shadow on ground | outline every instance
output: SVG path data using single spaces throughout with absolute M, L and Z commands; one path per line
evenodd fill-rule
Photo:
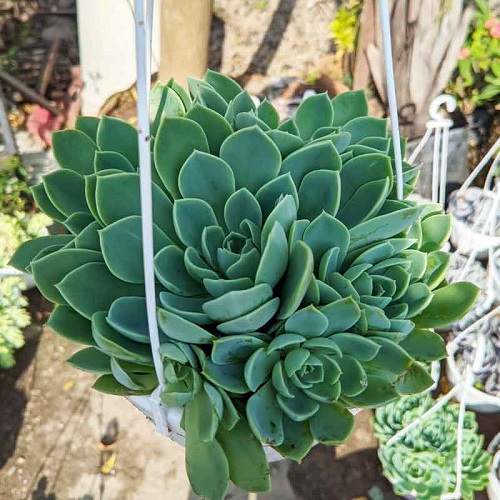
M 29 310 L 34 322 L 24 331 L 25 339 L 25 346 L 16 353 L 16 365 L 8 370 L 0 370 L 0 399 L 2 406 L 0 413 L 0 456 L 0 470 L 14 452 L 18 436 L 23 424 L 24 413 L 28 398 L 24 391 L 17 388 L 16 383 L 31 366 L 33 372 L 32 381 L 34 381 L 36 372 L 36 357 L 42 325 L 45 320 L 44 312 L 51 310 L 49 304 L 35 291 L 29 291 L 27 295 L 30 303 Z

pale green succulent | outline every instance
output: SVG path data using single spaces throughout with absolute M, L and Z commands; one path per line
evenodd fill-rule
M 22 292 L 26 289 L 24 281 L 16 276 L 0 274 L 0 368 L 11 368 L 15 363 L 13 352 L 24 345 L 24 340 L 22 329 L 30 324 L 30 316 L 26 309 L 28 303 Z M 39 236 L 45 232 L 47 226 L 51 224 L 52 220 L 43 214 L 29 215 L 23 212 L 13 211 L 13 214 L 0 213 L 0 273 L 3 271 L 14 252 L 21 243 L 31 238 Z
M 403 496 L 412 495 L 420 499 L 437 500 L 446 494 L 454 491 L 456 484 L 457 435 L 459 404 L 449 403 L 406 433 L 403 438 L 393 444 L 386 445 L 387 441 L 400 430 L 433 406 L 434 402 L 429 394 L 414 396 L 405 396 L 398 401 L 377 409 L 372 423 L 375 435 L 380 442 L 379 456 L 383 466 L 384 475 L 390 480 L 396 493 Z M 462 468 L 461 499 L 472 500 L 476 491 L 480 491 L 487 485 L 491 456 L 483 448 L 483 437 L 477 434 L 477 423 L 473 412 L 467 411 L 465 415 L 462 448 Z
M 351 407 L 374 407 L 427 388 L 432 381 L 422 363 L 446 356 L 442 340 L 431 328 L 445 326 L 464 315 L 476 298 L 477 288 L 466 283 L 447 285 L 443 280 L 449 257 L 439 250 L 450 232 L 450 222 L 438 205 L 396 200 L 392 148 L 385 120 L 367 117 L 367 102 L 362 92 L 349 92 L 331 100 L 323 93 L 303 101 L 294 118 L 280 124 L 278 113 L 267 100 L 256 107 L 250 96 L 231 80 L 210 70 L 202 80 L 190 79 L 190 95 L 173 82 L 153 88 L 151 107 L 152 156 L 154 161 L 153 208 L 158 315 L 166 388 L 161 397 L 166 404 L 184 406 L 187 470 L 195 492 L 214 499 L 223 497 L 228 479 L 250 492 L 269 488 L 269 471 L 261 444 L 273 445 L 284 455 L 300 460 L 315 442 L 334 443 L 344 441 L 353 426 Z M 66 226 L 70 234 L 51 236 L 23 245 L 12 261 L 17 267 L 31 270 L 42 293 L 58 305 L 48 322 L 57 332 L 88 346 L 69 361 L 79 368 L 101 374 L 94 387 L 102 391 L 123 394 L 149 394 L 156 386 L 146 320 L 141 238 L 137 135 L 133 126 L 113 118 L 79 118 L 75 129 L 54 133 L 53 148 L 62 170 L 47 175 L 33 193 L 42 210 Z M 407 196 L 417 181 L 418 169 L 404 163 L 404 191 Z

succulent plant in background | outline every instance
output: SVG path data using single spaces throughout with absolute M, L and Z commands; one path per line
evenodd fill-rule
M 430 417 L 425 419 L 394 444 L 386 445 L 389 439 L 408 424 L 433 406 L 434 402 L 429 394 L 403 397 L 398 401 L 377 409 L 372 423 L 375 435 L 380 443 L 379 456 L 383 466 L 384 475 L 391 481 L 396 494 L 404 496 L 437 500 L 447 493 L 453 492 L 456 486 L 457 434 L 459 405 L 454 403 L 447 404 Z M 488 476 L 491 459 L 490 454 L 483 449 L 483 436 L 477 434 L 478 426 L 473 412 L 467 411 L 465 414 L 463 434 L 461 499 L 468 500 L 474 498 L 474 492 L 482 490 L 488 483 Z
M 347 439 L 354 422 L 349 408 L 379 406 L 428 387 L 432 381 L 422 363 L 445 357 L 443 341 L 431 328 L 446 326 L 461 317 L 474 302 L 478 289 L 467 283 L 446 284 L 443 280 L 449 257 L 439 249 L 450 232 L 450 222 L 437 204 L 421 205 L 395 199 L 393 148 L 385 120 L 367 117 L 367 102 L 362 92 L 349 92 L 331 100 L 323 93 L 303 101 L 294 118 L 281 123 L 274 107 L 265 99 L 257 108 L 249 95 L 230 79 L 210 70 L 202 80 L 190 79 L 190 95 L 173 82 L 153 88 L 151 103 L 152 154 L 155 168 L 153 189 L 155 257 L 158 313 L 166 388 L 162 396 L 164 404 L 184 407 L 187 470 L 195 493 L 211 499 L 223 498 L 229 479 L 248 492 L 269 489 L 269 470 L 261 444 L 271 445 L 285 456 L 300 461 L 315 442 L 335 444 Z M 94 388 L 117 394 L 148 394 L 157 386 L 148 337 L 142 259 L 137 140 L 136 130 L 126 122 L 107 117 L 78 119 L 76 129 L 54 133 L 53 149 L 62 170 L 47 175 L 32 193 L 44 211 L 67 227 L 68 234 L 49 236 L 24 244 L 13 258 L 13 265 L 32 272 L 41 292 L 57 305 L 48 324 L 62 335 L 88 346 L 69 359 L 75 367 L 100 374 Z M 418 169 L 404 163 L 404 192 L 408 196 L 416 182 Z

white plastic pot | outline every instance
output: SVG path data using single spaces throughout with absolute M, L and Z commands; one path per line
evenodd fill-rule
M 489 483 L 487 487 L 487 492 L 489 500 L 500 500 L 500 479 L 497 472 L 500 467 L 500 433 L 498 433 L 492 441 L 488 447 L 488 451 L 493 454 L 493 458 L 489 476 Z
M 185 433 L 180 424 L 182 417 L 182 407 L 164 407 L 166 411 L 166 416 L 168 427 L 168 437 L 183 447 L 185 446 Z M 150 397 L 145 395 L 146 396 L 127 396 L 127 399 L 150 420 L 154 421 L 153 414 L 154 410 L 153 409 Z M 282 460 L 285 458 L 269 445 L 262 445 L 267 459 L 270 463 Z M 349 411 L 354 415 L 355 415 L 361 411 L 361 409 L 356 408 Z
M 26 285 L 27 289 L 31 289 L 35 287 L 35 283 L 34 278 L 30 275 L 21 272 L 14 268 L 10 266 L 5 267 L 0 269 L 0 279 L 8 277 L 18 277 L 22 279 Z
M 497 302 L 500 301 L 500 247 L 493 254 L 493 258 L 489 260 L 489 270 L 491 277 L 493 281 L 493 288 Z
M 470 387 L 467 391 L 466 402 L 466 407 L 471 410 L 482 413 L 493 413 L 500 412 L 500 397 L 485 393 L 474 387 Z M 453 354 L 448 356 L 446 363 L 446 374 L 451 386 L 453 387 L 460 383 L 463 379 L 459 370 Z M 459 401 L 461 401 L 464 395 L 463 389 L 457 392 L 456 396 Z
M 452 243 L 460 254 L 469 256 L 472 252 L 476 252 L 476 257 L 480 259 L 486 259 L 488 256 L 488 251 L 491 247 L 495 248 L 500 246 L 500 236 L 490 236 L 487 229 L 482 235 L 481 230 L 474 227 L 472 222 L 475 218 L 479 218 L 483 220 L 487 219 L 489 211 L 492 208 L 494 191 L 485 190 L 475 187 L 465 189 L 464 195 L 459 197 L 456 192 L 450 197 L 449 212 L 452 218 L 452 227 L 450 239 Z

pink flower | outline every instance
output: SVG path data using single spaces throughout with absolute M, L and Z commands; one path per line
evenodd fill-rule
M 500 22 L 497 22 L 490 30 L 490 35 L 494 38 L 500 39 Z
M 467 58 L 471 55 L 470 50 L 466 48 L 462 48 L 458 53 L 458 58 L 459 60 L 463 60 Z
M 488 30 L 489 30 L 494 27 L 495 23 L 496 25 L 496 20 L 494 18 L 490 18 L 485 22 L 484 27 Z

